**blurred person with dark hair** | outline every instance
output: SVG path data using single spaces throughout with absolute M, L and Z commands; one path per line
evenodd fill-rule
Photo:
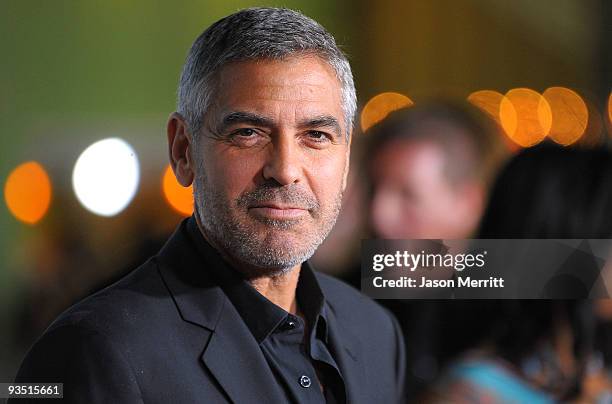
M 499 131 L 496 123 L 478 109 L 467 103 L 440 100 L 421 104 L 395 111 L 366 132 L 367 143 L 364 167 L 366 171 L 369 185 L 368 208 L 369 230 L 373 237 L 384 239 L 460 239 L 472 236 L 478 225 L 485 203 L 488 187 L 504 154 Z M 422 300 L 385 300 L 381 302 L 394 313 L 402 326 L 407 343 L 407 389 L 409 396 L 418 395 L 419 391 L 436 377 L 442 362 L 440 342 L 434 337 L 446 307 L 446 302 Z M 354 283 L 359 284 L 359 269 L 353 271 Z
M 453 315 L 449 317 L 449 322 L 442 333 L 448 338 L 454 338 L 460 333 L 471 340 L 469 345 L 446 367 L 441 378 L 430 389 L 423 402 L 446 403 L 450 401 L 460 403 L 477 403 L 481 402 L 502 403 L 524 402 L 533 403 L 550 403 L 578 399 L 592 341 L 593 325 L 591 304 L 585 300 L 487 300 L 483 301 L 451 301 Z
M 592 351 L 595 325 L 592 304 L 589 300 L 489 300 L 485 303 L 478 301 L 455 301 L 446 328 L 442 333 L 464 342 L 464 347 L 455 346 L 456 350 L 467 349 L 467 353 L 450 366 L 445 379 L 435 389 L 438 393 L 443 392 L 436 400 L 445 403 L 449 393 L 455 398 L 464 397 L 467 403 L 485 399 L 494 402 L 509 402 L 523 395 L 539 402 L 554 402 L 558 400 L 577 400 L 581 402 L 608 402 L 612 399 L 610 378 L 601 367 L 594 368 Z M 491 197 L 479 231 L 479 238 L 487 239 L 504 238 L 574 239 L 581 238 L 610 238 L 612 230 L 612 153 L 607 149 L 569 149 L 546 143 L 523 151 L 513 158 L 501 173 L 492 190 Z M 574 270 L 587 270 L 582 265 Z M 609 350 L 604 344 L 600 349 Z M 610 305 L 603 301 L 597 304 Z
M 371 141 L 367 150 L 369 182 L 371 187 L 369 216 L 372 233 L 378 238 L 393 239 L 459 239 L 471 237 L 478 226 L 487 196 L 487 186 L 494 173 L 502 155 L 496 126 L 494 122 L 474 107 L 466 103 L 433 102 L 398 110 L 369 130 L 367 134 Z
M 510 160 L 493 187 L 488 207 L 483 217 L 479 232 L 480 238 L 562 238 L 611 238 L 612 229 L 612 152 L 605 148 L 590 149 L 564 148 L 547 142 L 540 145 L 523 151 Z
M 29 351 L 17 375 L 16 382 L 64 382 L 64 401 L 112 403 L 134 402 L 339 403 L 399 402 L 403 400 L 404 344 L 398 323 L 387 311 L 346 284 L 313 270 L 308 261 L 335 223 L 347 180 L 356 97 L 350 65 L 330 34 L 315 21 L 293 10 L 274 8 L 243 9 L 214 23 L 196 39 L 185 61 L 178 91 L 178 109 L 170 115 L 167 127 L 169 159 L 178 181 L 185 187 L 193 184 L 195 205 L 193 216 L 183 221 L 160 252 L 123 279 L 73 306 L 59 317 Z

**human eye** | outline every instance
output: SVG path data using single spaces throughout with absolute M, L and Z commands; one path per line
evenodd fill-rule
M 233 143 L 239 146 L 251 146 L 256 144 L 263 138 L 262 133 L 256 129 L 252 128 L 240 128 L 233 131 L 229 134 L 229 140 Z
M 306 137 L 309 142 L 319 147 L 324 146 L 332 142 L 332 136 L 326 132 L 315 130 L 311 130 L 306 133 Z
M 251 137 L 257 134 L 256 130 L 252 128 L 241 128 L 231 133 L 234 136 L 242 137 L 246 138 Z

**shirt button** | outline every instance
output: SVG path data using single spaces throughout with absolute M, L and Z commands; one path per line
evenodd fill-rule
M 302 375 L 299 381 L 301 386 L 305 388 L 309 388 L 311 384 L 311 380 L 308 376 L 304 375 Z
M 283 331 L 289 331 L 294 329 L 298 326 L 297 319 L 294 318 L 290 316 L 288 316 L 279 328 Z

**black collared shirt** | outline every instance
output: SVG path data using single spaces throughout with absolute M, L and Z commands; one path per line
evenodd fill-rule
M 314 273 L 308 262 L 302 264 L 296 291 L 297 304 L 307 321 L 286 311 L 263 296 L 226 263 L 201 234 L 193 215 L 188 221 L 187 228 L 191 237 L 200 251 L 213 251 L 217 261 L 208 267 L 240 315 L 258 343 L 278 383 L 285 393 L 287 402 L 310 403 L 346 403 L 345 385 L 339 368 L 334 359 L 328 337 L 326 309 L 325 299 Z

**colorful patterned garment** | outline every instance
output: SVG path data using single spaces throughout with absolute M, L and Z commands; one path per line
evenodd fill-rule
M 474 358 L 467 358 L 457 362 L 450 367 L 445 376 L 433 389 L 427 401 L 431 403 L 454 403 L 458 404 L 467 403 L 492 404 L 520 404 L 524 403 L 535 404 L 551 404 L 556 402 L 554 398 L 518 377 L 502 365 L 491 359 Z

